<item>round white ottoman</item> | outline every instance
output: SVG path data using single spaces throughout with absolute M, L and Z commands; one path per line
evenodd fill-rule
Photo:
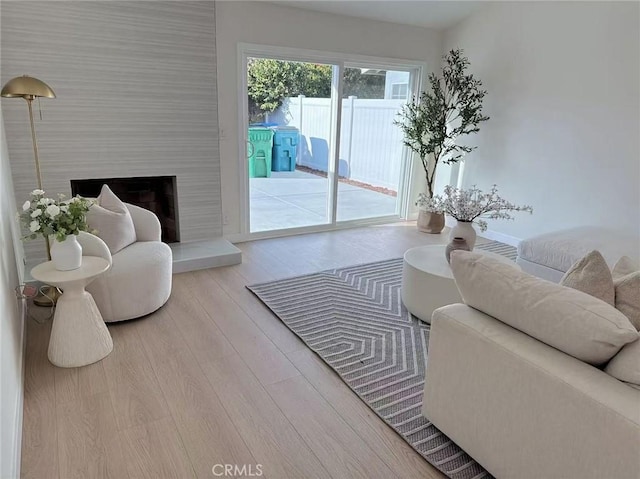
M 423 321 L 430 324 L 431 317 L 434 310 L 446 305 L 462 302 L 449 265 L 445 257 L 445 245 L 430 245 L 413 248 L 406 251 L 404 255 L 401 294 L 402 301 L 409 312 Z M 475 252 L 489 256 L 503 262 L 518 266 L 512 261 L 504 256 L 481 250 L 475 250 Z

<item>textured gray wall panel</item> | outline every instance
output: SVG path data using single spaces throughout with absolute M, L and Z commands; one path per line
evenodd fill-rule
M 1 84 L 13 77 L 27 74 L 43 80 L 54 89 L 58 98 L 41 100 L 43 119 L 36 119 L 44 188 L 49 194 L 70 193 L 69 179 L 169 175 L 177 175 L 181 241 L 190 241 L 215 237 L 222 234 L 216 78 L 214 3 L 210 1 L 152 1 L 3 1 L 1 7 Z M 1 99 L 17 201 L 21 205 L 36 183 L 26 103 L 18 99 Z M 42 244 L 29 244 L 26 249 L 29 257 L 43 256 Z

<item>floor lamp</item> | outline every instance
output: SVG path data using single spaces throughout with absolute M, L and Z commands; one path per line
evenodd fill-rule
M 11 98 L 21 98 L 26 100 L 28 108 L 34 154 L 38 188 L 43 189 L 34 120 L 33 115 L 33 101 L 37 98 L 43 97 L 48 98 L 55 98 L 56 96 L 53 90 L 45 83 L 35 78 L 25 75 L 10 79 L 3 87 L 0 93 L 0 97 Z M 37 296 L 33 301 L 40 306 L 51 306 L 57 298 L 58 294 L 56 288 L 48 287 L 49 289 L 42 295 Z M 50 246 L 48 238 L 45 237 L 47 252 L 47 257 L 50 261 Z

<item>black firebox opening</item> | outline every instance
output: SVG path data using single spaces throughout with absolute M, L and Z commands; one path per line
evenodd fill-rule
M 102 185 L 106 184 L 122 201 L 147 209 L 155 213 L 160 221 L 162 232 L 162 241 L 166 243 L 179 242 L 179 231 L 176 205 L 177 201 L 176 176 L 157 176 L 150 177 L 111 178 L 91 179 L 71 180 L 71 191 L 73 196 L 77 195 L 94 198 L 99 195 Z

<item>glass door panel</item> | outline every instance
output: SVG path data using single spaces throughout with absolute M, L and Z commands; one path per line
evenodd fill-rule
M 358 67 L 357 65 L 349 65 L 343 69 L 343 92 L 338 173 L 337 222 L 394 215 L 399 214 L 398 197 L 405 149 L 402 143 L 402 132 L 393 123 L 402 107 L 411 98 L 411 72 Z
M 332 77 L 335 66 L 323 64 L 262 58 L 249 58 L 247 64 L 249 119 L 247 154 L 250 190 L 250 232 L 270 231 L 326 224 L 330 222 L 329 207 L 330 203 L 328 174 L 330 163 L 335 156 L 331 154 L 330 139 L 333 126 L 332 111 Z

